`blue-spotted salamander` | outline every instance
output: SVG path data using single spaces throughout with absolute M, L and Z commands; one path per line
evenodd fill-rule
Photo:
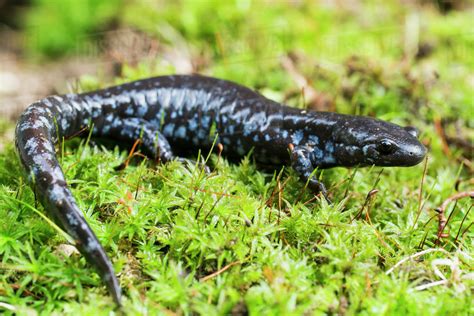
M 56 154 L 55 147 L 59 140 L 74 136 L 84 127 L 93 126 L 91 135 L 132 143 L 141 137 L 141 147 L 146 154 L 164 163 L 176 158 L 174 153 L 184 148 L 209 149 L 215 140 L 223 145 L 223 154 L 241 158 L 252 149 L 256 160 L 263 163 L 277 165 L 290 164 L 303 180 L 316 192 L 327 193 L 324 185 L 312 176 L 314 169 L 341 166 L 410 166 L 418 164 L 425 157 L 426 149 L 417 139 L 416 128 L 400 126 L 372 118 L 298 109 L 282 105 L 266 98 L 250 89 L 229 81 L 196 75 L 172 75 L 146 79 L 91 92 L 48 97 L 31 104 L 20 117 L 16 129 L 16 147 L 22 164 L 34 189 L 48 216 L 73 237 L 79 250 L 96 269 L 117 304 L 121 305 L 121 290 L 110 260 L 80 211 L 68 186 Z

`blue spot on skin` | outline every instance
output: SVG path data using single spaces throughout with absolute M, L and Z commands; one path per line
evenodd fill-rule
M 369 145 L 368 147 L 367 145 L 363 147 L 363 150 L 364 156 L 368 156 Z
M 242 109 L 238 112 L 233 114 L 233 116 L 237 118 L 237 119 L 241 119 L 247 117 L 250 113 L 251 112 L 249 108 L 245 108 L 243 109 Z M 259 120 L 258 119 L 258 117 L 261 116 L 262 113 L 254 113 L 250 120 L 255 119 Z
M 146 99 L 148 104 L 151 105 L 155 105 L 157 102 L 157 96 L 155 91 L 151 90 L 146 93 Z
M 171 97 L 170 93 L 170 89 L 162 89 L 161 88 L 160 93 L 157 94 L 157 101 L 159 105 L 160 105 L 164 108 L 169 108 L 170 106 L 170 101 Z
M 324 154 L 324 153 L 321 149 L 317 148 L 315 148 L 313 152 L 315 157 L 319 160 L 321 160 L 323 158 Z
M 282 130 L 282 137 L 286 139 L 288 136 L 288 131 L 284 130 L 283 132 Z
M 227 127 L 228 133 L 233 134 L 234 134 L 235 128 L 235 126 L 234 125 L 230 125 Z
M 198 126 L 196 120 L 194 119 L 192 120 L 191 120 L 187 123 L 189 124 L 188 127 L 190 131 L 194 131 L 196 130 Z
M 139 107 L 137 111 L 137 116 L 140 117 L 144 117 L 147 111 L 147 107 Z
M 207 138 L 205 137 L 209 135 L 207 131 L 204 129 L 200 129 L 198 132 L 198 138 L 203 139 Z
M 297 131 L 295 131 L 292 135 L 292 141 L 294 145 L 299 145 L 300 143 L 303 139 L 304 135 L 303 131 L 299 130 Z
M 325 150 L 327 153 L 331 153 L 334 152 L 334 145 L 333 143 L 328 141 L 325 145 Z
M 158 120 L 154 118 L 149 121 L 150 125 L 154 126 L 155 128 L 155 129 L 159 130 L 160 128 L 160 121 L 158 121 Z
M 186 128 L 183 126 L 181 126 L 176 130 L 175 135 L 176 137 L 181 138 L 186 138 Z
M 245 125 L 243 127 L 243 135 L 247 137 L 248 136 L 251 134 L 252 130 L 247 127 L 249 126 Z
M 259 142 L 259 138 L 258 134 L 257 134 L 253 136 L 253 140 L 255 143 Z
M 265 137 L 265 141 L 270 141 L 271 139 L 270 135 L 269 134 L 265 134 L 264 139 Z
M 210 117 L 208 116 L 204 116 L 201 118 L 202 126 L 207 127 L 209 126 L 210 122 Z
M 311 145 L 315 145 L 319 144 L 319 138 L 317 136 L 313 135 L 309 135 L 308 138 L 309 143 L 313 144 Z
M 169 137 L 170 136 L 174 133 L 173 132 L 175 126 L 172 122 L 171 124 L 168 124 L 164 127 L 163 132 L 165 135 Z

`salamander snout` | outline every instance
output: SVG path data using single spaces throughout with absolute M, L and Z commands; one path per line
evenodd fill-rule
M 400 154 L 404 163 L 403 166 L 410 166 L 415 165 L 419 163 L 423 160 L 426 155 L 427 151 L 426 147 L 418 140 L 419 132 L 417 128 L 411 126 L 407 126 L 403 128 L 407 133 L 408 135 L 401 136 L 399 139 L 400 145 Z
M 427 152 L 427 150 L 425 146 L 419 142 L 417 140 L 417 143 L 413 144 L 405 145 L 402 149 L 404 153 L 404 166 L 410 166 L 415 165 L 421 162 L 424 158 Z

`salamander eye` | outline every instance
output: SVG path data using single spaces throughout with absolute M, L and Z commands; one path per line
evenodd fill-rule
M 383 139 L 377 146 L 377 150 L 380 154 L 385 155 L 391 154 L 395 152 L 397 148 L 396 144 L 389 140 Z

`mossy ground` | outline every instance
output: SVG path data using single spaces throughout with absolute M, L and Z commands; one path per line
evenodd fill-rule
M 169 45 L 182 42 L 192 57 L 203 61 L 198 71 L 254 87 L 269 97 L 296 106 L 326 107 L 343 113 L 371 115 L 403 125 L 414 125 L 422 131 L 421 139 L 430 149 L 427 161 L 413 168 L 330 169 L 321 173 L 335 203 L 331 205 L 313 197 L 288 167 L 266 172 L 255 165 L 252 154 L 239 162 L 230 162 L 214 153 L 209 156 L 210 175 L 198 168 L 174 162 L 161 166 L 137 159 L 121 172 L 113 169 L 127 158 L 127 149 L 76 140 L 68 141 L 60 160 L 77 202 L 114 263 L 124 294 L 124 310 L 130 314 L 224 314 L 283 315 L 316 314 L 419 315 L 472 315 L 473 257 L 472 201 L 466 197 L 448 205 L 445 216 L 449 218 L 444 238 L 438 238 L 437 208 L 451 195 L 472 190 L 472 137 L 474 98 L 472 11 L 453 11 L 442 15 L 432 6 L 362 3 L 355 6 L 313 6 L 308 3 L 266 3 L 205 1 L 186 1 L 181 5 L 157 5 L 138 0 L 127 4 L 117 18 L 123 25 L 135 27 Z M 112 314 L 113 303 L 93 269 L 78 255 L 70 252 L 64 235 L 37 213 L 43 211 L 25 180 L 11 143 L 0 154 L 0 311 L 7 313 Z M 175 71 L 172 64 L 158 58 L 130 66 L 125 65 L 116 83 Z M 308 101 L 288 69 L 288 61 L 293 71 L 307 79 L 320 97 Z M 81 80 L 83 90 L 111 84 L 89 77 Z M 0 124 L 0 135 L 8 129 L 9 124 Z

